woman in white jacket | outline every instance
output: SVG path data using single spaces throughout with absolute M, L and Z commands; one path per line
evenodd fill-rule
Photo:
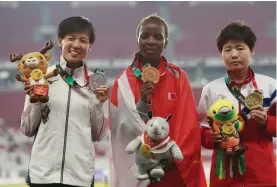
M 25 85 L 26 92 L 27 94 L 21 120 L 21 129 L 23 134 L 30 137 L 35 136 L 29 165 L 27 182 L 31 187 L 42 186 L 80 186 L 84 187 L 93 186 L 94 166 L 95 153 L 94 151 L 93 142 L 98 140 L 105 128 L 104 125 L 103 104 L 108 98 L 108 89 L 105 85 L 97 88 L 93 91 L 89 90 L 89 76 L 93 74 L 83 62 L 95 39 L 95 33 L 94 28 L 88 19 L 81 17 L 68 17 L 59 24 L 58 31 L 58 44 L 61 49 L 62 53 L 59 64 L 48 68 L 48 72 L 58 67 L 61 74 L 50 79 L 49 90 L 49 101 L 44 104 L 39 102 L 34 104 L 30 103 L 28 92 L 31 86 Z

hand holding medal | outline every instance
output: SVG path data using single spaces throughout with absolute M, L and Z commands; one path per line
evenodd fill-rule
M 267 113 L 263 107 L 262 105 L 257 105 L 252 107 L 250 112 L 251 118 L 255 120 L 257 123 L 259 125 L 264 128 L 266 126 L 267 122 Z
M 140 93 L 142 101 L 146 103 L 149 103 L 150 97 L 153 93 L 154 89 L 154 84 L 158 83 L 158 82 L 160 78 L 160 74 L 158 70 L 154 67 L 152 67 L 148 64 L 147 64 L 143 67 L 143 71 L 141 74 L 141 80 L 144 82 L 141 87 L 140 92 L 142 93 Z
M 263 105 L 263 99 L 262 92 L 256 90 L 246 96 L 245 100 L 245 104 L 247 108 L 251 110 L 250 112 L 251 118 L 255 120 L 257 123 L 263 127 L 266 125 L 267 117 L 267 112 L 264 110 Z

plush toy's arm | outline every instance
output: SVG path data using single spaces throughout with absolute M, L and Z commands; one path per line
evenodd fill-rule
M 18 74 L 15 74 L 15 79 L 16 77 L 17 81 L 26 83 L 28 80 L 28 79 Z
M 126 153 L 131 154 L 135 152 L 139 147 L 141 143 L 141 141 L 137 138 L 133 140 L 126 146 L 125 152 L 128 152 Z
M 175 159 L 179 161 L 182 161 L 183 160 L 183 156 L 182 152 L 176 143 L 174 143 L 174 144 L 171 148 L 170 150 L 173 157 Z
M 238 118 L 234 123 L 235 128 L 237 131 L 239 133 L 243 131 L 245 123 L 243 118 L 240 116 Z
M 57 76 L 59 74 L 59 70 L 58 69 L 54 69 L 54 70 L 46 74 L 45 77 L 46 79 L 50 79 L 49 78 Z
M 214 122 L 213 122 L 212 126 L 214 131 L 220 134 L 221 132 L 221 131 L 218 125 Z

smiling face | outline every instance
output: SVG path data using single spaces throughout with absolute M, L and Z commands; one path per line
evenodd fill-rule
M 58 40 L 59 42 L 59 46 L 62 50 L 62 54 L 66 61 L 71 64 L 78 63 L 82 62 L 83 60 L 86 56 L 88 52 L 91 45 L 89 42 L 89 32 L 79 32 L 75 33 L 72 33 L 67 35 L 63 38 L 59 37 Z
M 224 63 L 228 70 L 231 71 L 240 71 L 248 69 L 250 62 L 251 57 L 254 53 L 253 50 L 251 51 L 247 44 L 244 42 L 240 40 L 227 40 L 223 46 L 223 47 L 221 55 Z

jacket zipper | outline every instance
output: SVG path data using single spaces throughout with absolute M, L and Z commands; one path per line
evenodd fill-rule
M 67 106 L 66 116 L 65 127 L 64 139 L 63 154 L 62 161 L 61 172 L 60 183 L 63 183 L 63 177 L 64 167 L 65 161 L 66 145 L 67 136 L 68 126 L 69 111 L 70 105 L 71 89 L 71 85 L 69 85 L 68 97 Z

